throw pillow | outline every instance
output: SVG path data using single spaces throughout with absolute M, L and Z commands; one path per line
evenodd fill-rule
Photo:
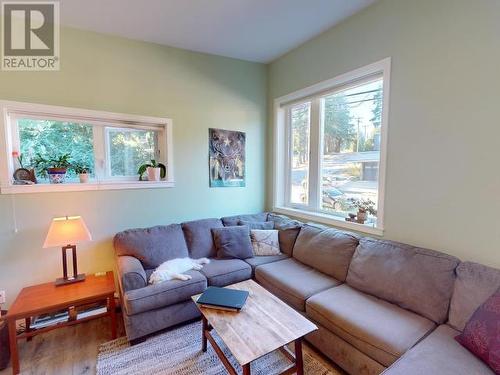
M 211 229 L 217 253 L 217 258 L 226 259 L 236 258 L 237 259 L 244 259 L 253 257 L 253 252 L 249 234 L 249 228 L 246 226 L 228 226 L 230 227 L 216 228 Z
M 237 225 L 244 225 L 248 226 L 250 230 L 254 229 L 267 230 L 274 229 L 274 222 L 270 221 L 262 222 L 253 222 L 249 221 L 239 220 Z
M 491 367 L 496 374 L 500 374 L 500 288 L 495 293 L 484 302 L 474 313 L 466 325 L 463 332 L 458 336 L 454 339 L 484 362 Z
M 277 255 L 281 254 L 280 250 L 279 241 L 279 230 L 251 230 L 250 236 L 252 241 L 253 253 L 256 256 L 264 256 Z

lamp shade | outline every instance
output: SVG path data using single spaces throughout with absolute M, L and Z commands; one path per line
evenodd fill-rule
M 44 248 L 56 247 L 69 245 L 73 245 L 80 242 L 93 240 L 92 239 L 91 235 L 82 217 L 78 216 L 72 216 L 68 217 L 61 217 L 53 219 L 46 237 L 43 247 Z

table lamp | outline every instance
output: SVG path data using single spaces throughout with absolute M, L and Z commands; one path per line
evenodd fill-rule
M 76 244 L 81 242 L 93 240 L 92 239 L 91 235 L 82 217 L 78 216 L 67 216 L 53 219 L 46 237 L 43 248 L 57 247 L 61 245 L 62 249 L 63 277 L 56 279 L 55 284 L 57 286 L 73 283 L 85 280 L 85 274 L 78 274 L 77 265 Z M 67 262 L 67 250 L 72 249 L 73 276 L 68 277 Z

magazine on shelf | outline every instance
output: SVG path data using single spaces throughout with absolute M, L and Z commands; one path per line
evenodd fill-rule
M 78 311 L 77 315 L 77 319 L 81 319 L 96 315 L 103 314 L 107 312 L 107 307 L 105 306 L 95 306 L 85 310 L 79 311 Z
M 30 329 L 38 329 L 43 328 L 64 322 L 67 322 L 69 319 L 69 313 L 67 309 L 62 310 L 52 313 L 44 314 L 37 316 L 31 318 Z

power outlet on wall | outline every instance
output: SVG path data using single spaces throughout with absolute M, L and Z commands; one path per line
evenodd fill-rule
M 6 292 L 4 290 L 0 290 L 0 304 L 4 304 L 6 300 Z

